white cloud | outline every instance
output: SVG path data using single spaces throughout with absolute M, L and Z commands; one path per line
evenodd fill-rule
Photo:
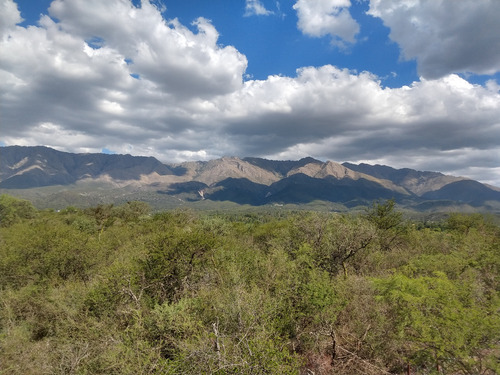
M 496 0 L 427 1 L 423 0 L 400 1 L 386 0 L 370 0 L 370 7 L 369 14 L 382 19 L 385 25 L 391 29 L 390 38 L 400 45 L 403 59 L 409 60 L 413 59 L 417 60 L 419 74 L 427 78 L 438 78 L 450 73 L 470 72 L 480 74 L 492 74 L 500 70 L 500 2 Z
M 480 86 L 471 84 L 456 75 L 447 76 L 437 80 L 426 80 L 396 89 L 382 88 L 376 77 L 368 73 L 356 73 L 329 66 L 317 68 L 302 68 L 296 78 L 274 76 L 265 81 L 248 81 L 243 89 L 221 99 L 220 108 L 224 108 L 227 126 L 224 130 L 232 144 L 238 145 L 240 154 L 292 159 L 307 155 L 338 161 L 349 160 L 355 162 L 370 160 L 378 163 L 381 159 L 391 166 L 455 172 L 463 171 L 468 155 L 475 155 L 477 163 L 472 160 L 469 166 L 493 168 L 498 165 L 497 139 L 500 139 L 500 95 Z M 493 175 L 488 178 L 500 183 L 500 176 Z M 463 158 L 457 158 L 456 154 L 463 154 Z
M 491 79 L 487 81 L 485 86 L 491 91 L 494 92 L 500 92 L 500 86 L 496 80 Z
M 15 29 L 15 25 L 22 22 L 22 18 L 16 4 L 11 0 L 0 0 L 0 38 L 1 38 L 7 35 L 9 31 Z
M 275 13 L 271 11 L 265 8 L 265 7 L 261 2 L 260 0 L 246 0 L 245 11 L 245 16 L 259 15 L 263 15 L 266 16 Z
M 4 38 L 0 43 L 0 101 L 2 116 L 3 137 L 8 144 L 39 134 L 40 123 L 51 123 L 63 134 L 74 134 L 82 143 L 106 141 L 106 145 L 118 151 L 123 140 L 133 140 L 139 144 L 152 142 L 160 151 L 170 144 L 179 149 L 197 147 L 192 145 L 194 138 L 201 142 L 210 138 L 209 131 L 198 130 L 197 122 L 210 107 L 205 99 L 237 91 L 242 85 L 242 76 L 246 68 L 246 58 L 233 47 L 217 45 L 218 33 L 208 21 L 200 18 L 193 23 L 199 32 L 192 32 L 176 20 L 166 23 L 155 7 L 145 0 L 139 9 L 126 0 L 95 1 L 77 0 L 67 1 L 55 0 L 50 7 L 50 15 L 59 21 L 43 16 L 40 21 L 40 27 L 15 27 L 10 30 L 10 38 Z M 54 137 L 51 144 L 60 142 L 60 146 L 71 145 L 62 137 Z M 101 48 L 92 48 L 96 39 L 100 41 Z M 40 136 L 38 141 L 47 144 L 47 138 Z M 183 144 L 176 139 L 191 138 Z M 12 16 L 11 25 L 18 21 Z M 193 136 L 188 133 L 196 129 Z
M 297 11 L 298 21 L 298 28 L 305 34 L 315 37 L 320 37 L 329 35 L 333 38 L 332 42 L 341 44 L 345 41 L 351 43 L 355 43 L 355 37 L 359 31 L 359 26 L 349 13 L 349 8 L 351 4 L 350 0 L 298 0 L 293 7 Z
M 145 1 L 141 9 L 124 0 L 95 1 L 90 7 L 88 1 L 78 0 L 66 1 L 56 0 L 50 9 L 57 22 L 45 15 L 39 25 L 26 28 L 16 25 L 18 13 L 11 14 L 9 37 L 0 40 L 0 84 L 1 140 L 6 144 L 34 145 L 41 144 L 72 152 L 99 151 L 105 148 L 121 153 L 154 156 L 164 161 L 174 162 L 189 159 L 209 159 L 225 155 L 275 157 L 293 159 L 308 155 L 322 159 L 383 162 L 388 165 L 471 175 L 500 185 L 498 170 L 498 140 L 500 136 L 500 94 L 497 84 L 492 81 L 485 87 L 474 85 L 456 75 L 447 75 L 435 80 L 424 80 L 399 88 L 383 88 L 376 76 L 367 72 L 358 73 L 328 65 L 298 69 L 297 77 L 271 76 L 264 80 L 242 81 L 247 59 L 234 48 L 217 45 L 218 33 L 214 26 L 204 19 L 195 20 L 196 33 L 177 21 L 165 22 L 154 6 Z
M 51 15 L 60 20 L 58 25 L 63 31 L 87 40 L 97 37 L 104 39 L 104 45 L 113 49 L 134 63 L 130 67 L 133 73 L 139 74 L 143 78 L 153 81 L 167 92 L 175 92 L 177 96 L 187 97 L 219 94 L 223 94 L 238 89 L 242 82 L 242 78 L 247 66 L 247 59 L 232 46 L 221 47 L 217 45 L 218 33 L 208 20 L 200 18 L 193 22 L 199 33 L 194 33 L 175 19 L 169 22 L 164 21 L 160 12 L 155 6 L 147 1 L 143 1 L 141 8 L 136 8 L 127 0 L 92 1 L 77 0 L 69 1 L 55 0 L 49 10 Z

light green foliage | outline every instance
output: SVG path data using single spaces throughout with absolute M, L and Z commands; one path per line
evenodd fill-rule
M 448 228 L 454 231 L 467 235 L 471 229 L 480 230 L 478 231 L 484 230 L 491 229 L 492 225 L 483 215 L 479 214 L 472 214 L 466 215 L 460 214 L 454 213 L 456 214 L 451 214 L 446 223 Z
M 31 282 L 40 283 L 51 281 L 57 282 L 74 278 L 81 280 L 86 280 L 91 266 L 96 260 L 96 254 L 91 254 L 92 239 L 72 225 L 67 224 L 57 220 L 54 213 L 47 213 L 29 225 L 19 223 L 11 226 L 8 231 L 4 231 L 2 238 L 3 245 L 1 250 L 0 267 L 0 285 L 25 285 Z
M 499 337 L 500 327 L 500 318 L 497 313 L 500 306 L 496 301 L 480 301 L 468 283 L 450 280 L 442 272 L 437 272 L 432 276 L 410 278 L 401 274 L 396 274 L 390 278 L 373 280 L 379 292 L 380 300 L 388 304 L 388 315 L 394 328 L 391 333 L 404 349 L 406 360 L 418 366 L 435 365 L 447 372 L 461 371 L 469 374 L 485 372 L 484 364 L 491 364 L 493 359 L 488 354 L 488 349 L 496 345 Z
M 6 194 L 2 194 L 0 197 L 0 227 L 6 227 L 11 225 L 24 219 L 30 219 L 36 216 L 36 210 L 32 204 L 28 201 L 20 199 L 10 196 Z
M 113 215 L 123 220 L 128 221 L 137 221 L 148 216 L 151 212 L 151 207 L 147 203 L 138 201 L 130 201 L 123 205 L 116 207 L 112 207 Z
M 120 206 L 102 205 L 84 211 L 70 207 L 60 212 L 38 211 L 7 196 L 0 199 L 12 219 L 0 227 L 0 374 L 351 374 L 356 375 L 403 374 L 409 363 L 413 375 L 443 373 L 492 375 L 499 372 L 500 338 L 500 228 L 481 216 L 452 215 L 447 221 L 430 226 L 404 222 L 392 201 L 377 203 L 363 215 L 354 216 L 310 212 L 218 215 L 181 210 L 151 214 L 148 205 L 133 201 Z

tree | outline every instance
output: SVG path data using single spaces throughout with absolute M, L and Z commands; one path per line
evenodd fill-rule
M 9 226 L 23 219 L 29 219 L 34 218 L 36 214 L 36 210 L 33 205 L 29 201 L 21 199 L 16 198 L 6 194 L 2 194 L 0 197 L 0 226 L 5 227 Z
M 216 237 L 211 233 L 195 228 L 187 227 L 189 228 L 170 228 L 168 232 L 151 235 L 146 244 L 147 254 L 145 258 L 140 261 L 140 266 L 146 281 L 150 286 L 146 292 L 158 303 L 175 300 L 199 269 L 203 264 L 202 260 L 205 256 L 216 244 Z
M 368 221 L 360 217 L 352 218 L 344 216 L 329 222 L 329 232 L 326 236 L 326 249 L 325 265 L 328 271 L 334 276 L 337 272 L 340 265 L 346 278 L 347 276 L 347 263 L 360 252 L 368 249 L 375 237 L 375 227 Z
M 478 213 L 474 214 L 468 214 L 452 213 L 448 218 L 446 223 L 449 229 L 468 235 L 472 229 L 479 230 L 483 230 L 491 227 L 491 223 L 488 223 L 484 215 Z
M 114 216 L 118 217 L 125 221 L 136 221 L 145 216 L 150 214 L 151 208 L 148 203 L 140 201 L 130 201 L 124 204 L 113 208 L 112 212 Z
M 90 216 L 95 218 L 99 233 L 98 237 L 100 241 L 101 236 L 105 229 L 113 225 L 116 218 L 113 214 L 113 204 L 99 204 L 98 206 L 86 209 L 85 212 Z
M 382 250 L 388 251 L 393 245 L 397 243 L 401 236 L 406 230 L 402 217 L 402 213 L 395 210 L 395 201 L 392 199 L 384 202 L 377 201 L 373 203 L 371 208 L 367 209 L 365 216 L 367 220 L 374 224 L 377 229 L 378 235 L 378 240 Z

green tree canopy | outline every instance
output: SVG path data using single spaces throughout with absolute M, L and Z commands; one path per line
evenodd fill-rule
M 34 217 L 36 213 L 36 210 L 33 205 L 29 201 L 21 199 L 16 198 L 12 196 L 3 193 L 0 197 L 0 226 L 6 227 L 18 222 L 22 219 L 29 219 Z

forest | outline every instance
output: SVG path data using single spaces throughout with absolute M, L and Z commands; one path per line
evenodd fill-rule
M 200 212 L 189 210 L 154 211 L 144 202 L 129 202 L 122 205 L 101 205 L 84 209 L 69 207 L 60 211 L 36 209 L 30 202 L 2 194 L 0 204 L 0 374 L 298 374 L 311 375 L 340 374 L 500 374 L 500 226 L 496 217 L 478 214 L 451 214 L 439 221 L 407 220 L 392 201 L 378 201 L 364 211 L 356 214 L 300 211 L 246 212 Z

